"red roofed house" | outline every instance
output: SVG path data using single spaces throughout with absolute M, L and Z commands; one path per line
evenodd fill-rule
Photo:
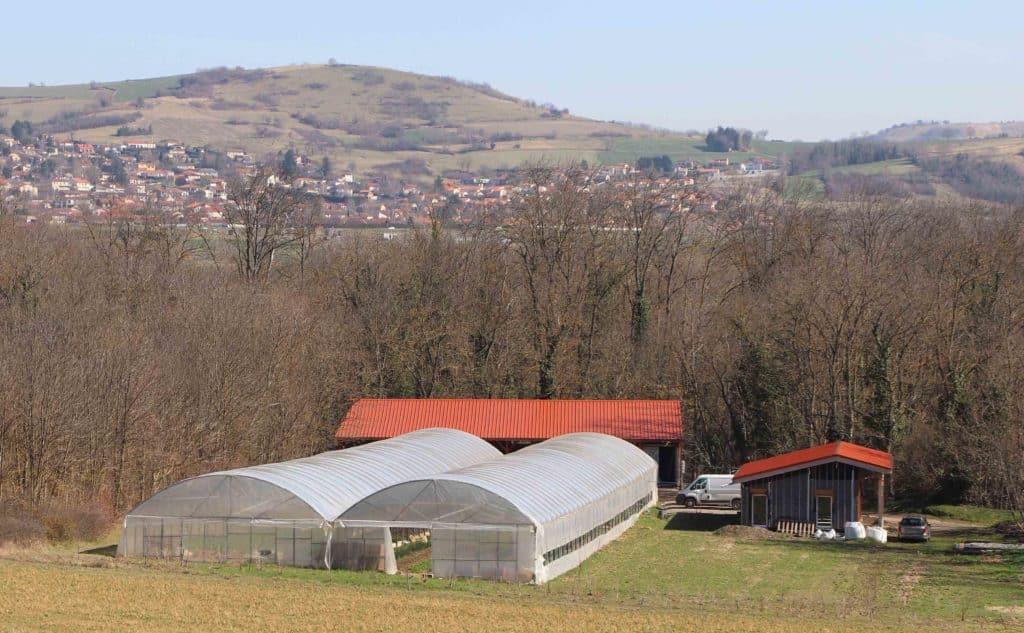
M 885 474 L 892 472 L 893 459 L 890 453 L 846 442 L 835 442 L 825 445 L 799 450 L 744 464 L 733 477 L 733 481 L 742 484 L 741 524 L 779 529 L 782 523 L 787 530 L 808 533 L 816 527 L 824 530 L 830 527 L 842 533 L 846 522 L 861 521 L 862 492 L 865 485 L 871 483 L 877 486 L 880 514 L 884 513 L 883 483 Z
M 454 428 L 476 435 L 490 442 L 505 453 L 560 435 L 577 432 L 597 432 L 615 436 L 633 443 L 644 450 L 659 463 L 659 482 L 678 485 L 681 461 L 682 421 L 679 401 L 669 400 L 534 400 L 512 399 L 359 399 L 349 410 L 336 433 L 339 445 L 346 446 L 392 437 L 415 430 L 434 427 Z

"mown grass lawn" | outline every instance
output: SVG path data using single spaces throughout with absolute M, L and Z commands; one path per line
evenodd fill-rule
M 928 544 L 826 544 L 800 539 L 753 541 L 684 529 L 648 514 L 621 538 L 571 572 L 543 586 L 385 576 L 381 574 L 232 565 L 186 565 L 149 561 L 119 561 L 97 556 L 70 556 L 50 548 L 0 553 L 0 630 L 68 629 L 93 630 L 320 630 L 327 627 L 348 630 L 559 630 L 788 631 L 1020 630 L 1024 623 L 1024 558 L 953 556 L 949 548 L 959 535 L 937 538 Z

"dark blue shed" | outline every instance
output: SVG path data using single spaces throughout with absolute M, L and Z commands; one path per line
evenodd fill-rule
M 873 487 L 878 491 L 880 508 L 884 511 L 883 484 L 885 474 L 892 472 L 892 454 L 846 442 L 836 442 L 745 463 L 734 476 L 734 481 L 742 484 L 741 524 L 778 529 L 782 523 L 793 529 L 809 531 L 814 528 L 843 530 L 847 521 L 860 521 L 864 487 Z

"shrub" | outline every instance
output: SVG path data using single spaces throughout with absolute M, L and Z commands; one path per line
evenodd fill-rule
M 11 543 L 21 545 L 43 540 L 46 533 L 44 526 L 37 520 L 31 517 L 7 514 L 0 509 L 0 545 Z
M 280 100 L 278 96 L 272 94 L 266 93 L 259 93 L 255 95 L 254 99 L 259 102 L 272 107 L 276 107 L 280 104 Z
M 292 118 L 304 124 L 317 129 L 344 129 L 344 122 L 337 118 L 323 118 L 311 113 L 301 113 L 297 112 L 292 114 Z
M 152 126 L 139 127 L 125 126 L 121 126 L 116 130 L 115 135 L 119 137 L 151 135 L 153 133 Z
M 131 123 L 141 118 L 142 114 L 138 112 L 123 114 L 112 113 L 108 114 L 99 114 L 93 111 L 82 110 L 80 111 L 62 111 L 40 124 L 39 131 L 52 134 L 69 132 L 79 130 L 122 125 Z
M 216 110 L 250 110 L 255 109 L 253 105 L 245 102 L 216 99 L 210 106 L 211 109 Z
M 245 83 L 252 83 L 268 77 L 268 72 L 262 69 L 246 70 L 240 67 L 232 68 L 221 67 L 210 69 L 200 70 L 193 74 L 180 77 L 178 87 L 158 91 L 156 96 L 174 96 L 180 98 L 213 97 L 213 87 L 235 81 Z
M 381 111 L 386 115 L 397 118 L 416 118 L 429 121 L 433 121 L 442 118 L 446 112 L 448 104 L 444 102 L 428 102 L 418 96 L 407 95 L 399 99 L 391 101 L 386 101 L 381 104 Z
M 75 540 L 91 541 L 100 537 L 109 529 L 113 522 L 112 513 L 98 503 L 88 503 L 66 500 L 52 500 L 40 504 L 38 511 L 38 520 L 45 528 L 47 538 L 52 541 Z
M 385 77 L 380 73 L 376 71 L 366 69 L 354 72 L 352 75 L 353 80 L 366 86 L 378 85 L 384 83 Z

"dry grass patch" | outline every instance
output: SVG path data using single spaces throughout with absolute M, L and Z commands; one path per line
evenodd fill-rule
M 321 583 L 179 573 L 131 567 L 120 569 L 94 569 L 9 561 L 0 563 L 0 621 L 11 630 L 72 629 L 86 631 L 119 629 L 139 631 L 178 631 L 243 630 L 318 631 L 329 627 L 352 631 L 430 630 L 495 631 L 549 630 L 555 622 L 560 631 L 663 631 L 750 632 L 767 633 L 804 630 L 861 631 L 866 621 L 832 622 L 817 618 L 778 618 L 766 613 L 732 614 L 700 614 L 686 611 L 548 601 L 542 592 L 520 598 L 333 585 Z M 929 631 L 984 630 L 969 624 L 965 626 L 929 626 Z M 898 631 L 903 627 L 871 624 L 873 631 Z

